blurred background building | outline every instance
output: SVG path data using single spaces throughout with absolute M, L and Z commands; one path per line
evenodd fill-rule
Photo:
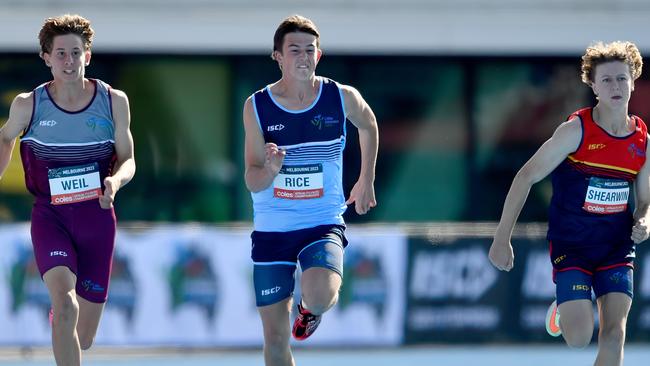
M 650 49 L 650 37 L 645 37 L 645 21 L 650 13 L 650 3 L 639 0 L 549 0 L 444 0 L 335 0 L 324 3 L 310 1 L 208 0 L 106 0 L 102 1 L 60 0 L 10 0 L 0 3 L 0 96 L 0 118 L 6 118 L 11 100 L 18 92 L 31 90 L 51 76 L 38 55 L 37 33 L 45 17 L 68 12 L 80 13 L 92 20 L 96 33 L 93 59 L 87 75 L 103 79 L 130 95 L 138 171 L 137 177 L 119 195 L 118 215 L 121 220 L 226 222 L 251 220 L 251 203 L 243 182 L 241 109 L 246 96 L 280 77 L 277 66 L 269 57 L 274 29 L 289 14 L 300 13 L 312 18 L 321 29 L 324 54 L 318 73 L 357 87 L 375 110 L 382 130 L 376 186 L 381 205 L 362 219 L 349 212 L 348 221 L 415 221 L 496 220 L 509 183 L 517 169 L 572 111 L 592 103 L 590 89 L 579 81 L 579 56 L 592 41 L 632 40 L 643 50 Z M 30 201 L 23 182 L 17 153 L 1 186 L 0 218 L 11 221 L 29 220 Z M 544 183 L 536 186 L 522 215 L 524 221 L 544 221 L 550 188 Z M 637 83 L 630 111 L 650 119 L 648 76 L 646 72 Z M 351 187 L 358 171 L 358 148 L 351 128 L 345 176 L 346 186 Z

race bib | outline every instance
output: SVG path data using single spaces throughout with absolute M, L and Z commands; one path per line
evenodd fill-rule
M 275 178 L 273 183 L 274 191 L 274 197 L 284 199 L 311 199 L 323 197 L 323 173 L 322 164 L 310 164 L 312 165 L 288 166 L 283 166 L 278 174 Z
M 629 196 L 629 182 L 620 180 L 616 180 L 603 178 L 591 177 L 589 181 L 589 185 L 587 191 L 583 208 L 585 210 L 592 213 L 603 214 L 610 214 L 624 212 L 627 208 L 627 204 Z
M 101 188 L 99 171 L 99 167 L 97 163 L 87 165 L 49 169 L 48 174 L 51 197 L 51 204 L 56 205 L 61 205 L 96 199 L 101 195 Z

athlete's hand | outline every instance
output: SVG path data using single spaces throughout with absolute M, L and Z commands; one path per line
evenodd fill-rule
M 644 218 L 640 218 L 635 224 L 632 229 L 631 238 L 636 245 L 644 241 L 649 237 L 650 233 L 650 229 Z
M 348 205 L 355 203 L 355 210 L 357 214 L 361 215 L 366 214 L 369 210 L 377 205 L 375 197 L 374 187 L 372 183 L 361 179 L 357 181 L 350 193 L 350 195 L 345 204 Z
M 114 198 L 116 193 L 119 188 L 119 184 L 115 178 L 111 177 L 105 177 L 104 182 L 105 189 L 103 195 L 99 196 L 99 201 L 101 208 L 105 209 L 109 209 L 113 207 Z
M 514 264 L 514 255 L 512 246 L 510 241 L 497 240 L 496 237 L 494 241 L 493 241 L 489 251 L 489 259 L 492 264 L 498 269 L 502 271 L 509 271 L 513 268 Z
M 286 156 L 286 151 L 281 149 L 274 143 L 265 143 L 265 166 L 269 167 L 274 177 L 278 174 L 283 164 L 284 157 Z

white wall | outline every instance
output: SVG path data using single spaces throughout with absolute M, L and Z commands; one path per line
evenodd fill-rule
M 7 51 L 38 51 L 36 36 L 44 18 L 68 12 L 79 13 L 91 19 L 97 32 L 95 50 L 116 52 L 213 53 L 270 53 L 273 32 L 282 18 L 294 12 L 313 18 L 322 31 L 322 46 L 326 52 L 362 54 L 498 54 L 580 54 L 588 44 L 595 40 L 633 40 L 642 49 L 650 49 L 650 40 L 647 21 L 650 17 L 650 2 L 643 0 L 340 0 L 315 1 L 311 0 L 81 0 L 5 0 L 0 3 L 0 49 Z

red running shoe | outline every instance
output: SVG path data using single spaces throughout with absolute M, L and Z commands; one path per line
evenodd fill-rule
M 311 313 L 307 310 L 302 307 L 300 303 L 297 306 L 298 310 L 298 314 L 294 322 L 292 333 L 294 338 L 298 340 L 305 340 L 314 333 L 320 323 L 322 316 L 320 315 L 315 315 Z

